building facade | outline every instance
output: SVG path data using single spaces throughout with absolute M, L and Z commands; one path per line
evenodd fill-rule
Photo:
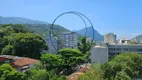
M 125 52 L 135 52 L 139 54 L 141 54 L 142 52 L 142 44 L 111 44 L 107 45 L 108 49 L 108 53 L 109 57 L 111 57 Z
M 58 40 L 54 38 L 51 36 L 52 37 L 48 36 L 46 38 L 46 43 L 48 44 L 48 48 L 49 48 L 47 52 L 51 53 L 56 54 L 58 50 Z
M 116 35 L 112 33 L 107 33 L 109 34 L 105 34 L 104 37 L 104 43 L 113 44 L 111 43 L 116 43 Z
M 118 55 L 122 53 L 129 52 L 134 52 L 140 54 L 142 54 L 142 44 L 106 44 L 108 45 L 104 45 L 100 47 L 93 47 L 91 51 L 91 57 L 92 63 L 103 62 L 107 62 L 108 60 L 106 59 L 109 59 L 113 57 L 114 56 Z
M 86 41 L 90 43 L 93 43 L 93 39 L 91 38 L 86 38 Z
M 61 33 L 60 37 L 61 45 L 62 48 L 73 48 L 73 49 L 77 48 L 78 38 L 78 36 L 76 32 L 63 32 L 65 33 Z
M 95 64 L 108 62 L 108 48 L 107 47 L 99 46 L 94 46 L 91 50 L 91 63 Z

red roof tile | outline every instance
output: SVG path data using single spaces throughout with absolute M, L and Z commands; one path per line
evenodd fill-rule
M 8 58 L 0 57 L 0 61 L 8 60 Z
M 33 64 L 40 62 L 39 61 L 39 60 L 27 58 L 20 58 L 16 60 L 12 63 L 15 67 L 16 66 L 20 67 L 23 66 Z

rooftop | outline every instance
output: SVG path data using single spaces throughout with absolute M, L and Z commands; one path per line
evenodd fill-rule
M 14 66 L 23 66 L 31 64 L 34 64 L 39 62 L 39 60 L 28 58 L 22 58 L 18 59 L 12 63 Z
M 6 61 L 4 60 L 12 59 L 13 60 L 12 64 L 14 67 L 18 66 L 18 67 L 27 65 L 34 64 L 40 61 L 38 60 L 24 57 L 13 56 L 9 55 L 0 55 L 0 61 Z

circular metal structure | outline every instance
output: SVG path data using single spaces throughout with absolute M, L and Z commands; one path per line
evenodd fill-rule
M 85 15 L 82 14 L 83 14 L 75 11 L 69 11 L 69 12 L 65 12 L 56 17 L 52 23 L 50 27 L 50 32 L 49 33 L 50 34 L 50 41 L 53 47 L 54 47 L 54 49 L 58 50 L 53 44 L 51 37 L 52 37 L 52 31 L 53 31 L 54 24 L 58 18 L 66 14 L 73 14 L 77 16 L 82 20 L 86 28 L 85 37 L 87 33 L 87 24 L 86 24 L 86 21 L 84 20 L 84 18 L 87 19 L 88 21 L 90 23 L 93 30 L 93 40 L 94 40 L 94 28 L 93 28 L 93 25 L 89 18 L 87 18 Z M 53 37 L 55 39 L 54 36 Z M 83 17 L 85 17 L 83 18 Z

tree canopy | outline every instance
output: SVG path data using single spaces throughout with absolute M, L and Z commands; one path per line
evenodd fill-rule
M 64 60 L 64 66 L 69 67 L 78 65 L 84 62 L 85 59 L 83 54 L 77 49 L 73 49 L 65 48 L 60 50 L 59 50 L 58 54 L 60 54 Z
M 129 52 L 125 53 L 121 53 L 121 54 L 116 56 L 110 61 L 104 64 L 98 64 L 99 66 L 95 68 L 94 69 L 93 67 L 91 71 L 89 71 L 80 77 L 80 80 L 86 80 L 84 79 L 91 80 L 97 78 L 99 80 L 127 80 L 138 79 L 142 78 L 142 55 L 140 54 Z M 95 65 L 97 65 L 96 63 Z
M 38 58 L 40 57 L 42 50 L 47 50 L 48 48 L 48 47 L 45 42 L 43 38 L 38 35 L 30 33 L 17 33 L 11 40 L 10 38 L 12 37 L 5 37 L 5 41 L 3 42 L 8 42 L 9 45 L 7 47 L 6 45 L 4 49 L 3 47 L 2 54 L 9 54 L 12 53 L 11 55 L 21 56 L 25 57 Z M 11 51 L 13 52 L 9 52 L 7 53 L 7 51 Z M 11 50 L 8 50 L 9 49 Z
M 78 49 L 84 54 L 85 54 L 90 50 L 92 45 L 91 44 L 90 42 L 86 41 L 86 37 L 84 35 L 84 38 L 83 36 L 78 44 Z
M 9 64 L 4 64 L 0 66 L 0 80 L 26 80 L 26 75 L 23 73 L 19 72 L 11 67 Z

